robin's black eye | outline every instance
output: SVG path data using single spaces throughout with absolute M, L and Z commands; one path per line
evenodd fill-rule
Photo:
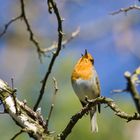
M 92 59 L 90 59 L 91 63 L 94 64 L 94 60 Z

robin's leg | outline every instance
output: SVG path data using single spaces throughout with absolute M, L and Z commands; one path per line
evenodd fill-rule
M 80 101 L 83 107 L 87 106 L 86 105 L 86 103 L 82 101 Z M 88 115 L 90 113 L 88 112 L 85 114 Z

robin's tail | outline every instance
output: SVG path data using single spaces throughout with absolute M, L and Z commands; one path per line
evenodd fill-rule
M 98 132 L 98 127 L 96 118 L 97 110 L 96 112 L 96 107 L 93 107 L 91 111 L 90 112 L 91 127 L 91 131 L 94 132 Z

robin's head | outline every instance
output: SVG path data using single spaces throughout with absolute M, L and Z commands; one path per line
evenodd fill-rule
M 88 50 L 85 50 L 85 54 L 83 55 L 82 53 L 82 56 L 77 63 L 74 68 L 74 70 L 72 74 L 72 80 L 74 80 L 79 78 L 86 79 L 84 80 L 90 79 L 93 75 L 93 68 L 94 60 L 92 56 L 86 51 Z
M 80 60 L 81 61 L 84 63 L 89 63 L 94 64 L 94 60 L 92 56 L 90 56 L 92 55 L 88 53 L 86 49 L 85 50 L 85 54 L 83 55 L 82 53 L 82 56 Z

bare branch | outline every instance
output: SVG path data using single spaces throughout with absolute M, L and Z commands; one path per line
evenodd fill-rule
M 21 11 L 20 15 L 12 19 L 6 24 L 5 25 L 4 30 L 0 33 L 0 37 L 1 37 L 5 34 L 8 29 L 9 26 L 14 22 L 20 19 L 23 19 L 24 23 L 25 23 L 27 30 L 29 34 L 29 38 L 30 40 L 35 46 L 36 47 L 40 62 L 42 62 L 42 55 L 46 56 L 45 55 L 45 53 L 46 53 L 53 50 L 53 49 L 57 49 L 58 48 L 58 44 L 56 43 L 54 43 L 51 47 L 47 48 L 41 48 L 38 41 L 35 38 L 35 36 L 31 28 L 31 25 L 30 25 L 26 15 L 25 9 L 25 5 L 24 0 L 20 0 L 21 7 Z M 79 28 L 74 32 L 73 32 L 71 37 L 63 41 L 62 44 L 63 47 L 76 36 L 79 34 Z M 52 7 L 52 2 L 54 3 L 54 7 L 56 5 L 55 2 L 52 1 L 51 3 L 51 0 L 48 0 L 48 7 L 49 7 L 48 9 L 50 13 L 52 13 L 53 5 Z M 59 13 L 60 12 L 55 12 L 57 17 L 59 17 Z M 59 31 L 62 35 L 63 35 L 63 32 Z M 63 21 L 63 18 L 62 20 L 60 16 L 60 20 Z M 56 9 L 54 10 L 56 11 Z
M 49 65 L 48 69 L 42 82 L 42 86 L 40 90 L 40 94 L 34 107 L 34 111 L 36 111 L 40 102 L 41 101 L 45 91 L 45 87 L 48 79 L 53 67 L 54 63 L 56 59 L 59 54 L 62 47 L 63 32 L 62 25 L 62 20 L 58 9 L 56 3 L 52 0 L 48 0 L 49 5 L 48 6 L 50 10 L 51 8 L 50 12 L 51 11 L 53 10 L 56 16 L 58 24 L 58 41 L 57 46 L 58 46 L 56 51 L 53 55 Z
M 56 99 L 56 95 L 58 90 L 58 87 L 56 79 L 53 77 L 54 87 L 55 90 L 52 98 L 52 102 L 51 106 L 48 117 L 46 121 L 46 131 L 48 131 L 49 120 L 50 120 L 52 112 L 53 111 Z
M 138 67 L 132 74 L 129 72 L 125 72 L 125 74 L 124 75 L 127 81 L 127 91 L 129 91 L 134 101 L 136 108 L 139 114 L 140 112 L 140 95 L 136 87 L 136 82 L 138 79 L 139 74 L 140 76 L 140 67 Z
M 73 32 L 70 37 L 62 42 L 62 46 L 65 47 L 66 43 L 67 44 L 72 40 L 78 35 L 79 35 L 80 31 L 80 27 L 79 26 L 76 30 L 76 31 Z
M 63 49 L 65 46 L 66 45 L 77 36 L 79 35 L 80 30 L 79 26 L 74 32 L 72 32 L 71 36 L 67 39 L 66 39 L 63 41 L 62 42 Z M 46 48 L 45 47 L 43 51 L 46 52 L 44 53 L 52 51 L 56 49 L 57 49 L 58 45 L 57 46 L 57 42 L 54 42 L 50 47 Z
M 138 83 L 139 84 L 140 69 L 140 67 L 139 67 L 131 74 L 130 72 L 126 71 L 124 74 L 124 76 L 127 81 L 127 85 L 125 89 L 121 90 L 121 89 L 111 91 L 115 93 L 128 92 L 130 93 L 134 102 L 138 113 L 140 113 L 140 94 L 137 89 L 136 87 Z
M 44 56 L 44 52 L 43 49 L 41 49 L 40 45 L 39 47 L 39 42 L 35 39 L 34 34 L 31 28 L 31 25 L 30 25 L 25 12 L 25 7 L 24 0 L 20 0 L 21 6 L 21 16 L 24 21 L 25 24 L 27 28 L 27 30 L 29 33 L 31 43 L 32 41 L 33 43 L 36 47 L 40 61 L 42 62 L 41 57 L 42 53 Z
M 25 12 L 25 7 L 24 0 L 20 0 L 21 8 L 21 14 L 18 16 L 12 19 L 6 24 L 5 23 L 5 27 L 4 30 L 0 33 L 0 37 L 2 37 L 6 32 L 9 26 L 14 22 L 20 19 L 24 19 L 23 20 L 27 28 L 28 33 L 29 31 L 29 33 L 31 43 L 32 41 L 35 46 L 36 46 L 39 58 L 42 63 L 41 57 L 43 53 L 44 56 L 45 54 L 44 50 L 40 47 L 38 41 L 35 39 L 34 34 L 31 28 L 31 25 L 30 25 Z
M 10 25 L 14 22 L 21 18 L 21 14 L 20 16 L 18 16 L 12 19 L 6 24 L 5 23 L 4 29 L 0 34 L 0 38 L 6 33 Z
M 15 93 L 16 95 L 16 89 L 14 89 L 14 79 L 12 77 L 11 79 L 13 92 L 12 96 L 14 101 L 16 111 L 17 115 L 19 112 L 17 108 L 16 97 Z
M 135 113 L 134 115 L 130 115 L 121 110 L 115 103 L 112 99 L 103 97 L 99 97 L 94 100 L 87 101 L 89 102 L 84 108 L 83 107 L 81 111 L 76 114 L 72 116 L 67 126 L 66 127 L 59 136 L 61 140 L 65 140 L 67 137 L 71 132 L 73 128 L 80 118 L 81 119 L 91 108 L 92 107 L 98 104 L 105 104 L 109 106 L 115 113 L 115 115 L 116 115 L 121 118 L 127 120 L 127 122 L 131 121 L 132 120 L 140 120 L 140 114 Z
M 111 93 L 115 94 L 113 93 L 118 94 L 125 92 L 128 92 L 128 90 L 126 89 L 117 89 L 113 90 L 112 89 Z
M 119 10 L 111 13 L 111 15 L 115 15 L 121 13 L 122 12 L 126 13 L 131 10 L 140 10 L 140 6 L 136 5 L 132 5 L 126 8 L 122 8 Z
M 22 129 L 21 131 L 20 131 L 13 136 L 10 140 L 15 140 L 18 136 L 24 132 Z

